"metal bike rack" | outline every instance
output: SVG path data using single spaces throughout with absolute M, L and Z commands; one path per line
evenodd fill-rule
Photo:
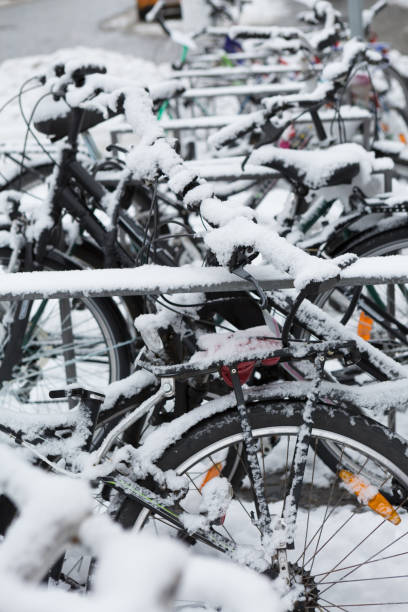
M 180 97 L 183 99 L 209 98 L 231 96 L 258 96 L 262 97 L 267 96 L 289 94 L 298 93 L 304 89 L 303 83 L 278 83 L 276 84 L 263 84 L 259 85 L 255 84 L 245 85 L 232 85 L 196 88 L 186 90 Z
M 82 270 L 47 272 L 5 273 L 1 275 L 0 292 L 0 300 L 17 300 L 46 298 L 95 297 L 137 295 L 151 295 L 206 292 L 232 292 L 253 290 L 253 285 L 228 272 L 227 268 L 217 267 L 196 267 L 191 265 L 176 267 L 170 267 L 154 265 L 145 265 L 131 269 L 116 269 Z M 336 286 L 351 286 L 408 283 L 408 255 L 384 257 L 363 257 L 340 273 Z M 294 279 L 287 274 L 277 271 L 273 265 L 251 265 L 246 267 L 264 290 L 290 289 L 294 287 Z
M 246 115 L 209 115 L 198 117 L 187 117 L 171 119 L 164 118 L 159 122 L 164 130 L 170 131 L 179 136 L 180 132 L 190 130 L 195 131 L 201 129 L 220 129 Z M 342 119 L 347 126 L 357 122 L 363 125 L 363 146 L 368 147 L 370 140 L 370 129 L 372 117 L 368 111 L 361 109 L 353 109 L 353 112 L 349 112 L 342 107 L 344 115 Z M 122 135 L 133 133 L 131 128 L 125 125 L 111 130 L 110 135 L 112 144 L 118 144 Z M 320 116 L 321 122 L 331 125 L 336 118 L 334 111 L 329 109 L 322 112 Z M 306 126 L 313 123 L 307 110 L 303 117 L 296 120 L 296 126 Z
M 212 78 L 229 77 L 227 78 L 247 77 L 272 74 L 278 74 L 296 72 L 305 72 L 305 67 L 300 64 L 291 64 L 287 65 L 283 64 L 260 65 L 224 67 L 218 67 L 211 69 L 185 69 L 171 72 L 169 75 L 170 78 L 203 78 L 207 79 Z M 323 69 L 320 64 L 313 67 L 313 72 L 319 72 Z

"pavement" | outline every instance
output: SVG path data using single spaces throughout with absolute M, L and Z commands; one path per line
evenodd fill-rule
M 96 47 L 130 54 L 157 62 L 176 60 L 180 54 L 179 47 L 163 35 L 158 26 L 138 23 L 136 17 L 135 2 L 130 0 L 43 0 L 0 0 L 0 61 L 16 57 L 31 55 L 51 53 L 62 47 L 83 46 Z M 403 52 L 408 54 L 408 10 L 397 6 L 390 6 L 376 19 L 375 28 L 381 39 L 389 41 Z M 300 6 L 293 1 L 293 8 L 287 12 L 277 23 L 284 24 L 293 24 L 294 17 Z M 333 4 L 341 10 L 346 10 L 348 0 L 333 0 Z M 366 0 L 366 6 L 373 5 L 372 1 Z
M 123 53 L 127 53 L 157 62 L 168 61 L 179 57 L 179 48 L 153 27 L 154 32 L 137 35 L 129 25 L 136 20 L 135 4 L 130 0 L 55 0 L 30 0 L 23 2 L 11 0 L 0 0 L 0 62 L 11 58 L 51 53 L 60 48 L 79 46 L 95 47 Z

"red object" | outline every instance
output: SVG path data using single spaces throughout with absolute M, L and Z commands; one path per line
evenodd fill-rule
M 241 384 L 245 384 L 249 379 L 252 373 L 256 363 L 256 361 L 249 361 L 245 362 L 242 362 L 237 365 L 238 374 Z M 230 367 L 228 366 L 221 366 L 221 374 L 224 381 L 229 387 L 233 387 L 231 378 Z
M 254 369 L 256 364 L 255 360 L 238 363 L 237 368 L 238 374 L 240 381 L 241 385 L 245 384 L 249 379 Z M 224 381 L 229 387 L 233 387 L 230 370 L 230 366 L 221 366 L 221 375 Z M 262 365 L 267 366 L 273 366 L 277 364 L 281 358 L 277 357 L 273 357 L 262 360 Z

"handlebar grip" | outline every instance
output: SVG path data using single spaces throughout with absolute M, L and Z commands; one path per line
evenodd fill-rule
M 83 86 L 85 80 L 85 76 L 92 74 L 104 74 L 108 71 L 105 66 L 100 66 L 92 64 L 89 64 L 76 69 L 72 72 L 71 76 L 75 86 L 79 87 Z
M 99 73 L 104 75 L 107 71 L 106 67 L 104 66 L 92 64 L 84 65 L 74 69 L 71 74 L 67 73 L 66 64 L 62 63 L 59 63 L 53 66 L 52 71 L 57 78 L 66 77 L 63 82 L 65 82 L 71 78 L 74 83 L 77 87 L 84 85 L 85 76 L 87 75 Z M 38 77 L 42 84 L 46 84 L 48 77 L 44 74 Z

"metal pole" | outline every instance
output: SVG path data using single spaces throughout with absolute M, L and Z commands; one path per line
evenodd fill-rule
M 363 19 L 362 15 L 363 11 L 363 0 L 348 0 L 348 9 L 349 23 L 352 36 L 363 37 L 364 35 Z

